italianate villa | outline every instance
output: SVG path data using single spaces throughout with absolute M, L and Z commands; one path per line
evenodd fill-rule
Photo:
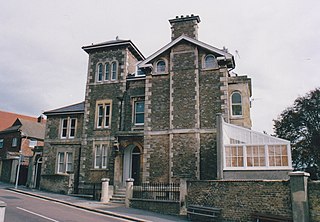
M 84 183 L 100 183 L 102 178 L 108 178 L 115 189 L 125 186 L 126 179 L 133 178 L 136 185 L 142 182 L 178 182 L 180 178 L 192 180 L 267 179 L 280 179 L 287 178 L 287 173 L 292 170 L 290 142 L 259 133 L 251 131 L 250 100 L 252 92 L 251 79 L 246 76 L 235 75 L 231 72 L 235 67 L 235 57 L 225 49 L 219 49 L 198 40 L 198 32 L 199 16 L 192 15 L 179 17 L 169 20 L 171 27 L 171 41 L 146 59 L 132 41 L 118 39 L 81 47 L 88 55 L 88 67 L 85 98 L 83 102 L 44 112 L 47 117 L 47 123 L 41 175 L 41 188 L 54 191 L 71 193 Z

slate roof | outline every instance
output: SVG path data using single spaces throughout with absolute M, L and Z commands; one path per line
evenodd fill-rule
M 61 114 L 78 113 L 84 113 L 84 102 L 80 102 L 72 105 L 67 106 L 52 110 L 44 112 L 44 115 L 56 115 Z
M 89 53 L 95 50 L 104 48 L 109 47 L 115 47 L 124 46 L 128 46 L 129 50 L 136 56 L 138 60 L 144 60 L 145 58 L 138 48 L 135 46 L 131 40 L 124 40 L 120 39 L 116 38 L 118 39 L 95 44 L 90 45 L 86 46 L 83 46 L 82 48 L 85 52 Z
M 30 138 L 34 138 L 40 140 L 44 140 L 45 132 L 45 123 L 41 123 L 30 120 L 23 119 L 17 118 L 15 122 L 14 122 L 12 126 L 4 130 L 0 131 L 0 134 L 4 134 L 13 132 L 18 131 L 22 132 L 21 133 L 21 136 L 24 136 Z

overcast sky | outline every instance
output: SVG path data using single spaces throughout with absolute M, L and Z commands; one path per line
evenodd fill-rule
M 320 1 L 316 0 L 303 1 L 299 0 L 270 0 L 266 1 L 246 0 L 225 1 L 209 0 L 190 1 L 186 0 L 164 0 L 160 1 L 140 0 L 54 0 L 32 0 L 24 1 L 14 0 L 6 1 L 2 0 L 0 18 L 0 110 L 35 116 L 45 111 L 80 102 L 84 100 L 88 60 L 88 56 L 81 48 L 82 46 L 112 40 L 118 36 L 122 39 L 131 39 L 143 54 L 147 57 L 170 41 L 171 30 L 168 20 L 183 15 L 199 15 L 201 19 L 199 26 L 199 40 L 219 48 L 227 47 L 236 58 L 236 67 L 234 71 L 240 75 L 248 75 L 252 80 L 253 98 L 251 113 L 254 130 L 273 133 L 273 120 L 298 97 L 320 86 Z

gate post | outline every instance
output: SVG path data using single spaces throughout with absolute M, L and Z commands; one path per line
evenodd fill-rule
M 102 183 L 101 198 L 101 202 L 108 203 L 109 201 L 109 183 L 110 179 L 108 178 L 103 178 L 101 179 Z
M 185 178 L 180 178 L 180 190 L 179 188 L 180 194 L 180 215 L 187 215 L 186 201 L 187 189 L 187 179 Z
M 304 172 L 289 172 L 290 180 L 291 194 L 292 204 L 293 222 L 309 222 L 309 210 L 308 199 L 307 184 L 308 178 L 311 174 Z
M 0 222 L 4 222 L 5 215 L 5 211 L 7 204 L 5 202 L 1 201 L 0 202 Z
M 128 178 L 126 181 L 126 194 L 125 203 L 126 207 L 130 207 L 130 200 L 133 196 L 133 185 L 134 179 L 132 178 Z

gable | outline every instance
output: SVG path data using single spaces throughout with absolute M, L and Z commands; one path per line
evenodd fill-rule
M 154 60 L 155 59 L 164 54 L 169 52 L 173 47 L 176 51 L 188 49 L 188 47 L 188 46 L 193 45 L 202 49 L 216 56 L 218 60 L 225 60 L 228 68 L 234 68 L 235 64 L 233 55 L 229 53 L 207 44 L 192 38 L 183 35 L 178 38 L 174 40 L 157 51 L 151 55 L 139 64 L 139 68 L 145 68 L 150 66 Z M 189 48 L 191 50 L 192 47 Z

